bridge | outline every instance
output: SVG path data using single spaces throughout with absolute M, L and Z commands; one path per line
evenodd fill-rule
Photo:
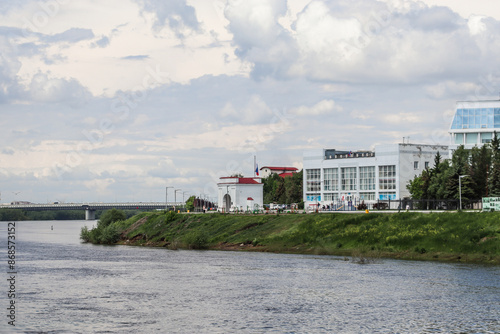
M 66 210 L 85 210 L 85 220 L 95 220 L 95 210 L 108 210 L 113 208 L 127 210 L 148 210 L 165 209 L 169 210 L 184 205 L 184 203 L 176 202 L 178 203 L 152 202 L 149 203 L 141 202 L 135 203 L 75 203 L 41 204 L 12 204 L 0 205 L 0 209 L 20 209 L 26 211 L 43 211 Z

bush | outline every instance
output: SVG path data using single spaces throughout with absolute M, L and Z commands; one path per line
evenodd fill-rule
M 120 233 L 115 226 L 111 225 L 106 227 L 105 227 L 100 234 L 99 243 L 104 244 L 114 244 L 118 241 L 120 237 Z
M 118 221 L 126 220 L 126 216 L 124 212 L 120 210 L 114 208 L 112 209 L 107 211 L 103 213 L 103 214 L 98 222 L 97 227 L 100 228 L 104 228 L 108 226 L 112 223 Z
M 81 240 L 85 242 L 90 242 L 91 240 L 91 234 L 87 227 L 85 226 L 81 228 L 80 237 Z
M 206 249 L 208 246 L 208 236 L 206 232 L 202 231 L 193 231 L 189 233 L 184 237 L 184 244 L 185 242 L 187 248 L 192 249 Z

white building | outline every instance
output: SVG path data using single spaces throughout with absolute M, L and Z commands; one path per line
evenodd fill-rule
M 237 210 L 244 211 L 258 209 L 262 209 L 263 205 L 263 185 L 260 178 L 256 177 L 255 178 L 245 177 L 221 177 L 218 184 L 218 195 L 219 211 L 229 212 Z
M 290 175 L 291 173 L 295 173 L 298 172 L 298 168 L 294 167 L 275 167 L 265 166 L 261 168 L 260 169 L 260 175 L 262 178 L 266 178 L 272 174 L 279 174 L 279 175 L 283 174 Z
M 489 143 L 493 137 L 493 131 L 500 128 L 500 100 L 493 100 L 491 101 L 461 101 L 457 102 L 455 115 L 451 124 L 449 132 L 451 137 L 450 146 L 450 150 L 455 150 L 459 145 L 463 145 L 467 150 L 477 145 L 479 147 L 485 143 Z
M 435 155 L 439 152 L 443 159 L 449 159 L 449 146 L 433 145 L 403 144 L 377 145 L 374 151 L 340 151 L 333 149 L 318 149 L 304 152 L 303 163 L 304 168 L 303 179 L 303 197 L 306 208 L 316 207 L 316 205 L 345 205 L 349 202 L 359 203 L 364 200 L 366 204 L 374 203 L 378 200 L 392 200 L 401 199 L 411 196 L 405 186 L 416 175 L 420 175 L 424 169 L 433 167 Z

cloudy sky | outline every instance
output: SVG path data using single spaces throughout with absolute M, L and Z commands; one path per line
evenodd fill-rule
M 369 149 L 377 144 L 401 142 L 405 136 L 415 143 L 449 143 L 447 133 L 456 100 L 498 99 L 500 88 L 500 2 L 487 0 L 330 0 L 228 0 L 123 0 L 49 1 L 9 0 L 0 2 L 0 182 L 1 202 L 20 200 L 44 203 L 53 201 L 86 202 L 165 201 L 165 186 L 181 189 L 176 195 L 205 194 L 214 197 L 217 178 L 238 172 L 252 176 L 254 154 L 259 166 L 293 165 L 301 169 L 303 151 L 310 148 Z M 169 189 L 169 199 L 173 199 L 173 189 Z

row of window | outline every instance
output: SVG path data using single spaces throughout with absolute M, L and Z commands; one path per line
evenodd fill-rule
M 339 183 L 339 168 L 327 168 L 323 169 L 323 191 L 339 191 L 339 185 L 341 191 L 353 191 L 357 190 L 357 167 L 344 167 L 340 169 L 340 186 Z M 380 190 L 392 190 L 396 189 L 396 165 L 378 167 L 379 187 Z M 376 186 L 376 179 L 375 166 L 359 167 L 359 190 L 375 190 Z M 321 169 L 306 169 L 306 192 L 317 192 L 321 190 Z
M 457 109 L 452 125 L 451 129 L 468 129 L 491 128 L 500 128 L 500 108 L 472 108 L 470 109 Z
M 323 194 L 323 198 L 320 193 L 314 194 L 308 194 L 305 199 L 310 202 L 338 202 L 347 201 L 351 200 L 356 199 L 363 201 L 372 201 L 376 200 L 376 194 L 373 192 L 359 192 L 359 198 L 353 196 L 349 196 L 341 195 L 337 193 L 327 193 Z M 396 200 L 396 192 L 380 192 L 378 200 Z
M 473 145 L 478 144 L 478 139 L 480 138 L 482 144 L 491 142 L 493 137 L 493 133 L 485 132 L 487 133 L 465 133 L 467 134 L 460 133 L 456 133 L 455 136 L 455 144 L 460 145 L 468 144 L 472 144 Z

